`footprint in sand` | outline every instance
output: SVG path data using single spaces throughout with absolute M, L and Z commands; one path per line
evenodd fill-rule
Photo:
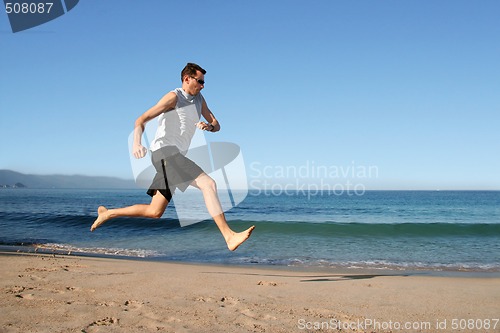
M 117 303 L 113 302 L 100 302 L 96 303 L 96 305 L 106 307 L 113 307 L 117 305 Z
M 98 320 L 95 321 L 88 326 L 88 327 L 97 326 L 106 326 L 117 325 L 119 321 L 119 319 L 118 318 L 110 317 L 105 317 L 105 318 Z
M 213 303 L 216 301 L 213 298 L 209 297 L 198 297 L 194 299 L 195 301 L 207 303 Z
M 74 287 L 68 286 L 67 288 L 66 286 L 66 291 L 80 291 L 83 290 L 79 287 Z
M 35 295 L 30 293 L 22 293 L 24 294 L 20 294 L 14 295 L 19 298 L 31 300 L 35 299 Z
M 126 311 L 133 310 L 137 310 L 141 308 L 146 303 L 139 301 L 131 300 L 127 300 L 126 302 L 125 300 L 124 306 L 127 307 L 123 310 Z
M 222 307 L 229 306 L 233 306 L 237 305 L 240 301 L 240 299 L 231 297 L 227 297 L 225 296 L 221 298 L 219 302 L 216 302 Z
M 30 291 L 35 289 L 31 287 L 19 286 L 11 286 L 13 287 L 8 287 L 3 290 L 7 294 L 13 294 L 15 297 L 25 299 L 34 299 L 35 297 L 36 296 L 32 293 L 28 293 L 24 291 Z
M 260 281 L 256 284 L 258 285 L 263 286 L 278 286 L 278 283 L 270 281 Z
M 4 289 L 5 293 L 10 294 L 18 294 L 22 292 L 27 289 L 34 289 L 32 288 L 28 288 L 24 286 L 11 286 L 13 287 L 8 287 Z
M 131 313 L 127 315 L 125 313 L 124 316 L 131 316 L 135 318 L 139 318 L 136 325 L 138 325 L 150 331 L 161 331 L 165 330 L 165 323 L 177 323 L 182 321 L 177 318 L 170 316 L 166 317 L 164 313 L 156 313 L 152 311 L 148 306 L 149 302 L 140 301 L 134 300 L 126 300 L 120 307 L 126 312 L 130 311 Z
M 266 321 L 273 320 L 277 320 L 277 317 L 273 316 L 269 314 L 262 314 L 264 315 L 258 314 L 247 308 L 240 311 L 241 314 L 247 317 L 257 320 L 262 320 Z
M 219 305 L 221 307 L 232 306 L 236 306 L 241 301 L 240 299 L 228 296 L 223 296 L 223 297 L 216 299 L 215 299 L 211 297 L 198 297 L 194 299 L 195 301 L 207 303 L 215 303 Z

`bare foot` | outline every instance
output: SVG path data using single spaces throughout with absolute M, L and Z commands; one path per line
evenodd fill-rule
M 230 251 L 235 251 L 242 243 L 248 239 L 255 228 L 255 226 L 253 226 L 242 232 L 236 233 L 235 233 L 226 241 L 228 247 Z
M 105 213 L 109 210 L 103 206 L 99 206 L 98 209 L 98 218 L 95 220 L 90 229 L 91 233 L 93 231 L 107 221 L 109 218 L 108 214 Z

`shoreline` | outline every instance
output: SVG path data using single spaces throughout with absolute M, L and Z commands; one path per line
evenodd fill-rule
M 452 321 L 475 319 L 474 325 L 483 325 L 499 316 L 500 277 L 414 275 L 403 272 L 379 273 L 309 269 L 305 270 L 292 267 L 262 267 L 182 263 L 27 253 L 1 252 L 0 259 L 2 270 L 0 282 L 3 296 L 0 302 L 0 324 L 6 332 L 159 332 L 293 332 L 338 331 L 334 325 L 345 325 L 341 332 L 394 332 L 396 324 L 427 325 L 401 331 L 414 332 L 453 332 Z M 472 331 L 499 332 L 500 328 L 499 322 L 495 329 Z
M 259 263 L 240 263 L 220 262 L 198 261 L 172 260 L 161 257 L 155 257 L 139 256 L 93 252 L 77 251 L 63 248 L 57 245 L 33 244 L 21 245 L 0 245 L 0 256 L 4 253 L 17 253 L 67 256 L 80 257 L 143 261 L 203 265 L 246 267 L 250 267 L 276 269 L 292 269 L 308 271 L 322 271 L 329 272 L 333 271 L 352 272 L 357 272 L 373 274 L 396 274 L 419 275 L 441 276 L 488 277 L 500 277 L 500 270 L 463 268 L 455 267 L 451 268 L 447 267 L 438 267 L 394 266 L 390 267 L 384 266 L 368 266 L 358 265 L 354 266 L 330 265 L 287 265 Z
M 147 257 L 91 252 L 84 252 L 74 251 L 48 246 L 31 244 L 29 245 L 0 245 L 0 255 L 15 254 L 30 254 L 51 255 L 88 258 L 95 258 L 151 262 L 196 265 L 218 266 L 227 267 L 257 268 L 281 270 L 291 270 L 308 272 L 312 271 L 331 272 L 339 272 L 359 274 L 392 275 L 396 274 L 413 275 L 446 276 L 444 277 L 483 277 L 500 278 L 500 271 L 496 270 L 476 269 L 423 268 L 417 267 L 377 267 L 363 266 L 350 267 L 335 265 L 328 266 L 312 265 L 278 265 L 255 263 L 240 263 L 184 261 L 180 260 L 170 260 L 159 257 Z

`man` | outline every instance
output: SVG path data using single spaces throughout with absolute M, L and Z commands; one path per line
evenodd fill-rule
M 223 236 L 229 249 L 233 252 L 249 237 L 254 229 L 254 225 L 243 232 L 236 233 L 228 225 L 219 200 L 215 182 L 197 165 L 185 156 L 196 128 L 207 131 L 216 132 L 220 130 L 220 126 L 200 92 L 204 87 L 206 70 L 195 64 L 189 62 L 181 72 L 182 88 L 178 88 L 164 95 L 157 104 L 149 109 L 136 120 L 134 132 L 133 155 L 137 158 L 142 158 L 147 154 L 147 150 L 141 143 L 142 135 L 147 122 L 157 117 L 159 122 L 156 134 L 151 146 L 153 164 L 157 172 L 147 193 L 152 197 L 150 204 L 139 204 L 127 207 L 114 209 L 108 209 L 102 206 L 98 207 L 98 216 L 91 228 L 91 232 L 107 221 L 117 217 L 138 217 L 161 218 L 176 188 L 183 191 L 190 185 L 201 190 L 208 210 Z M 201 114 L 207 122 L 200 121 Z

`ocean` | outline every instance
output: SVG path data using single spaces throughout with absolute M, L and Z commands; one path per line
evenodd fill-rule
M 111 220 L 93 232 L 89 231 L 99 205 L 104 205 L 110 208 L 150 202 L 143 189 L 123 190 L 0 189 L 0 250 L 125 257 L 150 260 L 243 265 L 264 265 L 333 268 L 357 268 L 403 270 L 490 272 L 500 272 L 500 191 L 367 191 L 360 195 L 345 193 L 339 195 L 329 192 L 291 192 L 276 194 L 264 192 L 250 192 L 242 203 L 225 213 L 231 227 L 237 232 L 255 224 L 256 228 L 249 240 L 234 252 L 228 251 L 222 237 L 214 223 L 210 219 L 181 228 L 175 209 L 175 200 L 161 219 L 125 218 Z M 205 207 L 195 206 L 192 210 L 203 210 Z

